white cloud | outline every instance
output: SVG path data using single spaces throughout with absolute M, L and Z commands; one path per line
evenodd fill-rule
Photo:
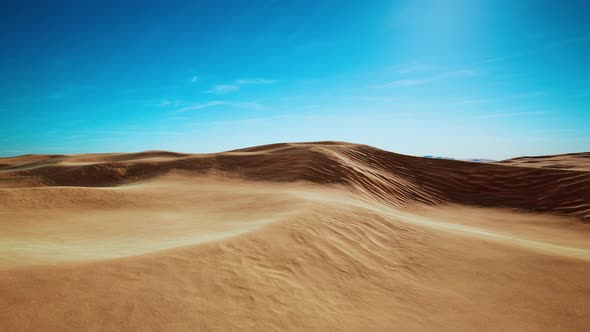
M 173 107 L 177 107 L 182 103 L 178 100 L 163 100 L 159 105 L 159 106 L 164 107 L 172 106 Z
M 236 80 L 235 84 L 239 85 L 258 84 L 273 84 L 278 82 L 278 80 L 266 79 L 242 79 L 240 80 Z
M 230 84 L 225 84 L 217 85 L 210 89 L 205 92 L 207 93 L 224 94 L 236 91 L 240 89 L 244 85 L 254 85 L 269 84 L 273 84 L 279 82 L 278 80 L 268 79 L 263 79 L 260 78 L 256 79 L 242 79 L 236 80 Z
M 217 85 L 215 86 L 211 89 L 206 91 L 206 93 L 224 94 L 227 93 L 239 90 L 239 85 L 235 84 L 230 84 L 228 85 Z
M 544 94 L 541 92 L 528 92 L 526 93 L 521 93 L 493 98 L 486 98 L 472 99 L 462 100 L 455 103 L 458 105 L 469 105 L 474 104 L 491 103 L 509 100 L 526 98 L 530 98 L 537 97 Z
M 195 83 L 199 81 L 199 77 L 197 76 L 193 76 L 191 79 L 191 83 Z
M 387 103 L 395 101 L 399 101 L 400 97 L 396 96 L 396 97 L 389 96 L 389 95 L 385 96 L 377 95 L 349 95 L 347 96 L 343 96 L 340 98 L 346 99 L 359 100 L 371 102 L 382 102 Z
M 498 99 L 488 99 L 483 98 L 479 99 L 470 99 L 462 100 L 455 103 L 458 105 L 465 105 L 476 104 L 492 102 L 495 100 L 500 100 Z
M 433 78 L 428 78 L 424 79 L 402 79 L 388 82 L 375 86 L 377 88 L 387 88 L 402 87 L 407 86 L 420 85 L 425 84 L 434 80 Z
M 443 72 L 438 74 L 427 77 L 407 79 L 400 79 L 380 84 L 373 87 L 375 88 L 390 88 L 411 86 L 422 85 L 441 80 L 445 79 L 463 77 L 469 77 L 477 75 L 476 71 L 468 69 L 461 70 L 456 70 Z
M 533 111 L 529 112 L 515 112 L 509 113 L 511 112 L 501 113 L 484 114 L 480 115 L 474 117 L 476 118 L 481 119 L 500 118 L 509 117 L 523 116 L 542 115 L 546 115 L 551 114 L 550 112 L 540 111 Z
M 251 102 L 243 101 L 245 102 L 235 101 L 224 101 L 214 100 L 216 101 L 211 101 L 203 103 L 199 103 L 193 104 L 176 110 L 172 113 L 181 113 L 189 111 L 199 110 L 211 107 L 224 105 L 232 107 L 252 109 L 261 109 L 265 106 L 257 102 Z
M 198 110 L 210 107 L 227 104 L 223 101 L 208 101 L 210 102 L 203 103 L 199 103 L 188 106 L 175 110 L 174 113 L 180 113 L 189 111 Z

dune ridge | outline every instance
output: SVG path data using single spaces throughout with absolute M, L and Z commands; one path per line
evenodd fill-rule
M 316 142 L 312 143 L 281 143 L 212 154 L 193 155 L 159 151 L 127 154 L 115 154 L 80 156 L 67 156 L 59 155 L 18 157 L 4 160 L 5 167 L 0 168 L 0 185 L 8 187 L 20 182 L 33 186 L 117 186 L 160 176 L 174 170 L 188 171 L 197 174 L 219 173 L 254 180 L 281 182 L 306 181 L 317 183 L 336 183 L 350 186 L 367 198 L 380 200 L 396 206 L 415 202 L 428 204 L 451 203 L 493 207 L 507 207 L 575 216 L 590 221 L 590 172 L 569 170 L 525 167 L 513 167 L 502 164 L 480 164 L 453 160 L 431 159 L 403 155 L 381 150 L 365 145 L 336 142 Z M 81 161 L 89 162 L 82 165 L 67 164 Z
M 556 155 L 538 156 L 526 156 L 509 159 L 497 162 L 498 164 L 528 167 L 534 167 L 556 169 L 563 169 L 583 171 L 590 171 L 590 152 L 582 152 L 580 153 L 572 153 Z

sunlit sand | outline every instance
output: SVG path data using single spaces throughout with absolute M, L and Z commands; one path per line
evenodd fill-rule
M 546 330 L 581 331 L 590 329 L 590 286 L 587 280 L 590 269 L 590 173 L 583 170 L 585 159 L 577 158 L 574 170 L 427 159 L 394 154 L 362 145 L 332 142 L 301 144 L 280 144 L 207 155 L 191 155 L 160 152 L 64 156 L 29 156 L 1 159 L 0 178 L 0 318 L 4 330 L 341 330 L 490 330 L 531 331 Z

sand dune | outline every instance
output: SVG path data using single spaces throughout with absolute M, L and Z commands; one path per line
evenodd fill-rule
M 155 150 L 133 154 L 33 155 L 0 159 L 0 326 L 4 330 L 299 330 L 443 330 L 583 331 L 590 329 L 590 286 L 586 280 L 590 265 L 590 175 L 581 157 L 572 168 L 571 157 L 550 158 L 554 164 L 563 160 L 568 167 L 526 167 L 510 162 L 483 164 L 405 156 L 362 145 L 337 142 L 272 144 L 214 154 L 182 154 Z
M 525 157 L 520 157 L 497 162 L 500 164 L 527 167 L 534 167 L 545 168 L 562 169 L 586 171 L 590 171 L 590 152 L 585 152 L 581 153 L 575 153 L 556 155 Z

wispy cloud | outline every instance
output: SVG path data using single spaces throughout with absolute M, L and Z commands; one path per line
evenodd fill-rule
M 402 87 L 418 85 L 422 85 L 430 82 L 436 80 L 434 77 L 430 77 L 432 78 L 416 79 L 404 79 L 396 80 L 388 82 L 375 86 L 377 88 L 389 88 Z
M 475 116 L 475 118 L 480 119 L 500 118 L 511 117 L 525 116 L 538 115 L 545 115 L 552 114 L 551 112 L 541 111 L 532 111 L 530 112 L 507 112 L 501 113 L 483 114 Z
M 194 104 L 175 110 L 174 113 L 182 113 L 184 112 L 198 110 L 211 107 L 225 104 L 225 102 L 221 101 L 211 101 L 204 103 L 200 103 Z
M 370 102 L 384 102 L 386 103 L 395 101 L 399 101 L 400 97 L 393 97 L 388 95 L 384 96 L 377 95 L 349 95 L 345 96 L 340 97 L 344 99 L 354 100 L 358 100 Z
M 224 94 L 240 90 L 241 87 L 245 85 L 256 85 L 271 84 L 278 83 L 278 80 L 257 78 L 258 79 L 242 79 L 236 80 L 230 84 L 225 84 L 217 85 L 210 89 L 205 92 L 207 93 Z
M 273 84 L 279 82 L 278 80 L 268 79 L 243 79 L 241 80 L 237 80 L 234 82 L 238 85 L 257 84 Z
M 222 85 L 217 85 L 210 89 L 205 92 L 207 93 L 224 94 L 239 90 L 239 85 L 235 84 L 226 84 Z
M 212 107 L 224 105 L 225 106 L 253 109 L 261 109 L 265 106 L 257 102 L 239 101 L 226 101 L 214 100 L 209 102 L 193 104 L 185 107 L 179 108 L 171 113 L 183 113 L 185 112 L 199 110 Z
M 495 101 L 502 100 L 501 98 L 480 98 L 478 99 L 469 99 L 461 100 L 456 102 L 456 105 L 467 105 L 476 104 L 487 103 Z
M 426 84 L 437 81 L 452 78 L 465 77 L 469 77 L 477 75 L 476 71 L 468 69 L 461 70 L 448 71 L 426 77 L 406 79 L 407 78 L 395 80 L 377 85 L 373 86 L 376 88 L 391 88 L 413 86 Z
M 191 83 L 197 83 L 199 81 L 199 77 L 197 76 L 192 76 L 191 81 Z
M 458 105 L 468 105 L 475 104 L 492 103 L 516 99 L 538 97 L 544 94 L 541 92 L 529 92 L 525 93 L 519 93 L 511 95 L 492 98 L 485 98 L 471 99 L 461 100 L 455 103 Z
M 180 106 L 181 102 L 180 100 L 162 100 L 158 105 L 162 107 L 176 107 Z

